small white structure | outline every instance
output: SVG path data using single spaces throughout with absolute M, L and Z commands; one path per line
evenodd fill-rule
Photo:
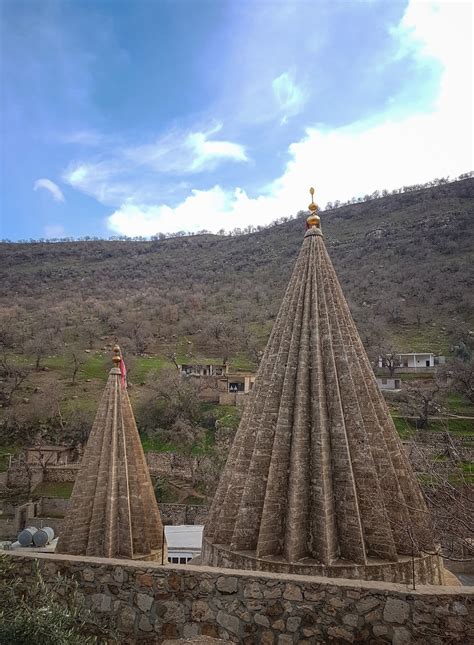
M 391 390 L 393 391 L 400 390 L 401 386 L 401 379 L 397 378 L 389 377 L 377 377 L 376 380 L 380 390 Z
M 193 558 L 198 556 L 201 552 L 202 538 L 204 525 L 182 525 L 174 526 L 166 525 L 164 528 L 168 554 L 168 562 L 175 564 L 185 564 Z
M 435 355 L 432 353 L 399 353 L 398 358 L 400 367 L 415 369 L 431 367 L 435 367 Z
M 219 364 L 209 363 L 203 364 L 197 363 L 199 364 L 178 364 L 178 368 L 181 376 L 206 377 L 213 376 L 222 376 L 227 373 L 228 367 L 226 364 Z
M 445 356 L 437 356 L 430 352 L 412 352 L 410 353 L 398 353 L 393 356 L 393 366 L 398 369 L 421 370 L 429 368 L 434 368 L 445 363 Z M 387 363 L 384 357 L 380 356 L 378 362 L 378 367 L 381 368 L 387 367 Z

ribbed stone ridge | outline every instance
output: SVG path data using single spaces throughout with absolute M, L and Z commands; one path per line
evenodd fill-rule
M 246 407 L 215 496 L 205 530 L 203 563 L 248 568 L 288 571 L 288 563 L 313 564 L 321 575 L 326 567 L 354 565 L 357 577 L 372 577 L 360 572 L 369 564 L 400 563 L 400 556 L 421 555 L 420 546 L 429 551 L 434 550 L 427 511 L 419 486 L 405 455 L 385 402 L 377 386 L 374 375 L 318 228 L 312 227 L 307 232 L 263 358 L 250 399 Z
M 158 559 L 163 545 L 163 528 L 152 484 L 126 388 L 122 386 L 120 369 L 116 367 L 111 370 L 85 450 L 80 471 L 77 476 L 63 530 L 59 537 L 57 551 L 64 554 L 119 558 Z

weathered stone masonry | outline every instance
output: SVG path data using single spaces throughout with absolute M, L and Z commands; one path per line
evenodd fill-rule
M 406 456 L 353 320 L 324 243 L 317 215 L 308 217 L 309 226 L 284 297 L 216 492 L 205 528 L 202 557 L 204 564 L 223 567 L 357 578 L 407 583 L 414 573 L 420 583 L 443 584 L 443 570 L 434 541 L 427 510 L 419 485 Z M 412 571 L 411 556 L 417 556 L 416 565 Z
M 397 584 L 251 572 L 192 566 L 160 566 L 155 563 L 55 555 L 19 555 L 11 553 L 7 556 L 15 559 L 15 575 L 23 577 L 27 583 L 36 560 L 46 580 L 51 580 L 59 573 L 76 578 L 89 606 L 100 614 L 111 617 L 123 643 L 159 643 L 168 638 L 188 637 L 203 634 L 249 645 L 309 645 L 359 642 L 376 644 L 391 643 L 398 645 L 438 645 L 473 642 L 473 610 L 474 589 L 470 587 L 450 587 L 420 586 L 416 590 Z

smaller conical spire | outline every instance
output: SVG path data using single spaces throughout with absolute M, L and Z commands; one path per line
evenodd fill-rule
M 119 345 L 114 345 L 113 363 L 88 441 L 74 487 L 63 529 L 60 534 L 57 549 L 58 553 L 114 558 L 161 560 L 164 548 L 162 523 L 152 484 L 126 387 L 126 371 Z

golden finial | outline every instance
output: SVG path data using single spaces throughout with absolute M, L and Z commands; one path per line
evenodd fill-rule
M 115 344 L 113 348 L 114 354 L 113 358 L 112 359 L 116 367 L 118 367 L 121 361 L 121 357 L 120 348 L 118 344 Z
M 307 219 L 307 228 L 310 228 L 314 226 L 318 228 L 320 227 L 320 219 L 316 212 L 318 211 L 318 207 L 314 200 L 314 194 L 315 190 L 312 186 L 309 191 L 311 195 L 311 202 L 307 208 L 311 211 L 311 215 Z

